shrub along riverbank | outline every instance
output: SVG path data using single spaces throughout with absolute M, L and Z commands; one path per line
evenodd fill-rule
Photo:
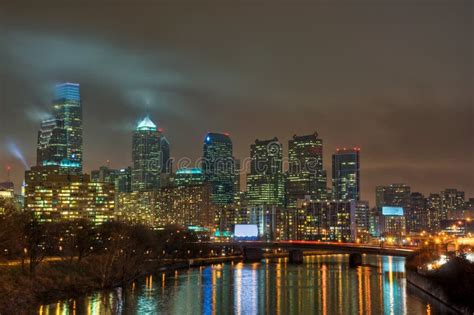
M 170 226 L 157 232 L 141 225 L 133 225 L 120 222 L 109 222 L 95 228 L 88 221 L 82 220 L 52 224 L 40 224 L 26 214 L 11 213 L 0 216 L 0 244 L 3 254 L 0 263 L 0 314 L 18 313 L 18 310 L 30 307 L 44 301 L 53 301 L 61 298 L 77 296 L 95 290 L 113 288 L 130 282 L 137 278 L 180 260 L 198 257 L 207 257 L 213 254 L 205 245 L 197 244 L 198 239 L 195 233 L 176 226 Z

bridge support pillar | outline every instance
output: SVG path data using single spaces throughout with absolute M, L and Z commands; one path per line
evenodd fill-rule
M 349 266 L 352 267 L 356 267 L 362 265 L 362 255 L 359 253 L 351 253 L 349 257 Z
M 254 248 L 244 247 L 243 250 L 243 258 L 244 262 L 260 262 L 263 258 L 263 250 L 260 248 Z
M 293 264 L 299 264 L 303 263 L 304 258 L 302 249 L 301 250 L 294 249 L 289 251 L 289 262 Z

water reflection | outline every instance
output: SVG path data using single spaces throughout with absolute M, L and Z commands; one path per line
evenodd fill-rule
M 39 314 L 147 314 L 151 313 L 174 314 L 258 314 L 378 314 L 443 314 L 449 311 L 431 300 L 427 296 L 407 286 L 404 274 L 404 258 L 385 256 L 364 256 L 364 265 L 355 269 L 348 267 L 348 255 L 318 255 L 305 257 L 305 263 L 301 265 L 291 265 L 284 259 L 269 260 L 254 264 L 232 263 L 215 265 L 177 272 L 155 274 L 133 283 L 129 287 L 106 292 L 98 292 L 76 300 L 68 300 L 48 305 L 42 305 L 37 309 Z

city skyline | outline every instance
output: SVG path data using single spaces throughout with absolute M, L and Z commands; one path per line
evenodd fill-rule
M 467 196 L 474 195 L 472 146 L 468 135 L 472 134 L 472 100 L 470 63 L 470 5 L 451 5 L 440 3 L 429 5 L 404 3 L 393 6 L 390 0 L 376 5 L 368 4 L 273 6 L 234 4 L 218 5 L 188 4 L 189 10 L 181 10 L 179 3 L 160 6 L 139 6 L 125 10 L 123 6 L 108 6 L 111 16 L 90 16 L 89 7 L 103 8 L 106 4 L 75 6 L 73 12 L 65 5 L 44 6 L 9 3 L 0 18 L 1 63 L 0 104 L 2 112 L 0 119 L 0 179 L 6 180 L 6 165 L 12 165 L 11 175 L 17 187 L 21 182 L 25 167 L 34 165 L 36 134 L 42 115 L 50 106 L 53 82 L 70 81 L 81 83 L 84 115 L 84 168 L 87 173 L 109 161 L 113 167 L 130 166 L 131 158 L 124 148 L 131 146 L 130 133 L 138 119 L 149 113 L 165 129 L 175 157 L 199 158 L 202 154 L 201 141 L 206 132 L 229 132 L 233 140 L 235 158 L 249 157 L 249 146 L 254 140 L 278 137 L 287 155 L 288 141 L 294 134 L 303 135 L 317 131 L 324 140 L 324 169 L 330 174 L 328 162 L 337 147 L 361 147 L 361 197 L 374 202 L 375 186 L 402 182 L 425 194 L 452 187 L 464 190 Z M 133 14 L 140 14 L 146 28 L 131 23 Z M 14 156 L 16 147 L 24 154 L 26 165 Z M 114 22 L 119 15 L 124 24 Z M 220 12 L 227 19 L 215 17 Z M 249 21 L 242 26 L 242 17 Z
M 371 208 L 372 207 L 376 206 L 376 190 L 378 186 L 382 185 L 401 184 L 405 184 L 412 187 L 414 192 L 420 192 L 426 195 L 433 193 L 439 193 L 446 189 L 461 189 L 461 191 L 465 192 L 468 199 L 471 195 L 463 186 L 443 186 L 436 190 L 425 191 L 413 186 L 410 182 L 394 181 L 388 180 L 382 184 L 378 183 L 373 187 L 371 192 L 368 188 L 369 193 L 365 195 L 361 192 L 360 200 L 369 200 Z M 189 162 L 191 167 L 200 167 L 202 156 L 198 156 L 194 158 L 187 156 L 176 157 L 171 149 L 171 163 L 174 168 L 173 171 L 174 172 L 181 168 L 186 168 Z M 132 154 L 126 150 L 123 152 L 131 155 L 129 164 L 119 164 L 113 160 L 107 160 L 99 163 L 95 168 L 87 165 L 92 165 L 88 162 L 87 158 L 84 160 L 85 168 L 84 172 L 88 174 L 100 167 L 108 165 L 113 168 L 126 168 L 133 165 L 133 161 Z M 289 156 L 289 143 L 293 140 L 295 136 L 306 136 L 304 135 L 291 135 L 286 143 L 280 143 L 283 151 L 282 168 L 285 173 L 288 171 L 290 161 Z M 10 179 L 14 182 L 16 191 L 19 191 L 21 182 L 19 183 L 14 181 L 14 176 L 11 175 L 12 169 L 12 164 L 23 163 L 18 157 L 12 156 L 15 159 L 13 163 L 7 163 L 4 171 L 5 175 L 0 177 L 0 181 L 6 181 L 9 173 Z M 240 177 L 243 178 L 245 184 L 251 166 L 251 154 L 249 154 L 243 158 L 239 158 L 240 161 L 244 161 L 243 167 L 240 171 Z M 155 121 L 152 115 L 145 114 L 135 120 L 135 126 L 130 133 L 130 137 L 131 139 L 134 132 L 144 121 Z M 334 151 L 324 152 L 324 156 L 329 155 L 330 158 L 346 150 L 350 151 L 354 150 L 361 151 L 361 147 L 337 147 Z M 330 173 L 332 170 L 331 162 L 325 161 L 323 164 L 323 170 Z M 333 188 L 333 180 L 331 176 L 326 178 L 327 188 L 329 189 Z M 164 128 L 159 127 L 152 122 L 156 130 L 161 134 L 164 130 Z M 205 141 L 208 135 L 213 133 L 212 131 L 208 131 L 203 137 Z M 227 132 L 221 133 L 231 138 L 234 141 L 231 134 Z M 247 189 L 246 184 L 241 185 L 241 190 L 246 191 Z M 362 162 L 360 163 L 363 167 L 364 161 L 364 153 L 362 148 Z M 361 186 L 366 186 L 362 184 L 365 180 L 364 175 L 362 175 Z M 24 177 L 24 172 L 19 176 L 23 181 Z M 248 143 L 249 152 L 250 152 L 252 143 Z M 40 120 L 39 131 L 43 128 Z M 34 160 L 29 167 L 35 166 Z M 328 151 L 325 145 L 323 151 Z M 133 141 L 131 141 L 130 146 L 132 147 Z M 162 135 L 162 139 L 167 139 Z M 174 142 L 170 146 L 174 147 Z M 48 119 L 42 121 L 48 122 Z M 23 170 L 28 170 L 28 168 Z

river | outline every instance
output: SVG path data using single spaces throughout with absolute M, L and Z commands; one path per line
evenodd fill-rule
M 364 266 L 351 269 L 348 264 L 348 255 L 317 255 L 306 257 L 302 265 L 290 265 L 285 258 L 269 259 L 254 264 L 236 263 L 227 263 L 151 275 L 133 283 L 126 288 L 98 292 L 76 299 L 70 299 L 47 305 L 42 305 L 37 309 L 40 314 L 280 314 L 330 314 L 447 314 L 449 310 L 407 283 L 405 277 L 404 269 L 405 259 L 401 257 L 364 255 Z

